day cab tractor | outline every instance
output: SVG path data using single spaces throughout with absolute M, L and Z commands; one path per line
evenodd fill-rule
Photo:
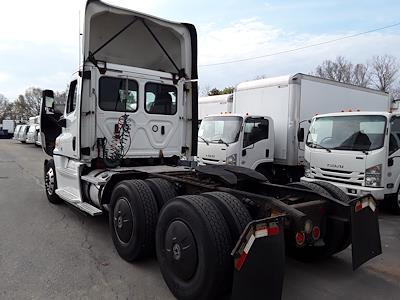
M 284 274 L 285 250 L 300 258 L 313 260 L 335 254 L 352 245 L 354 269 L 382 252 L 374 198 L 368 194 L 352 201 L 334 186 L 324 183 L 298 183 L 286 186 L 271 184 L 259 172 L 238 166 L 197 166 L 192 162 L 197 150 L 198 105 L 197 68 L 197 40 L 195 26 L 184 23 L 175 23 L 96 1 L 88 1 L 86 6 L 83 39 L 83 63 L 70 82 L 65 110 L 61 112 L 54 107 L 54 93 L 50 90 L 44 90 L 41 108 L 41 145 L 50 158 L 44 161 L 45 192 L 50 203 L 65 202 L 92 216 L 108 214 L 112 239 L 119 255 L 127 261 L 136 261 L 156 254 L 164 280 L 175 297 L 182 299 L 219 299 L 224 295 L 230 295 L 231 299 L 280 299 Z M 358 200 L 363 204 L 362 208 L 355 207 Z

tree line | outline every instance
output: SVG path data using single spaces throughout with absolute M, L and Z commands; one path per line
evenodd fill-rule
M 351 84 L 363 87 L 367 87 L 390 93 L 394 99 L 400 99 L 400 83 L 399 79 L 400 71 L 400 64 L 396 57 L 388 55 L 375 56 L 363 63 L 354 63 L 343 56 L 339 56 L 333 60 L 324 60 L 321 64 L 317 65 L 314 71 L 309 74 L 312 75 L 345 83 Z M 9 101 L 4 95 L 0 94 L 0 123 L 5 119 L 20 120 L 28 121 L 29 117 L 38 115 L 40 112 L 40 106 L 42 94 L 42 88 L 31 87 L 26 90 L 24 94 L 19 95 L 14 101 Z M 233 93 L 234 86 L 229 86 L 222 89 L 213 88 L 206 86 L 201 92 L 202 95 L 209 96 Z M 55 92 L 55 100 L 56 104 L 61 104 L 65 103 L 67 91 Z M 259 79 L 266 78 L 266 75 L 260 75 L 253 79 Z
M 4 95 L 0 94 L 0 121 L 1 123 L 4 119 L 8 119 L 20 121 L 27 121 L 30 117 L 39 115 L 42 96 L 42 89 L 35 87 L 29 87 L 24 93 L 20 95 L 13 101 L 9 101 Z M 61 104 L 65 103 L 66 95 L 66 90 L 61 92 L 55 92 L 55 104 Z
M 365 62 L 361 63 L 354 63 L 343 56 L 339 56 L 332 60 L 325 60 L 314 69 L 309 75 L 317 76 L 323 78 L 364 87 L 372 88 L 378 90 L 390 93 L 394 99 L 400 99 L 400 80 L 399 82 L 400 68 L 399 62 L 396 57 L 389 55 L 384 55 L 380 56 L 374 56 Z M 211 96 L 216 95 L 233 93 L 234 87 L 227 87 L 222 89 L 212 88 L 209 85 L 200 91 L 203 96 Z M 266 78 L 268 77 L 265 75 L 259 75 L 254 78 L 254 80 Z

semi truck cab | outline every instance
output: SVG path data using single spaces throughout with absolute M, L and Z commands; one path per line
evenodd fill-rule
M 198 163 L 204 165 L 220 165 L 224 164 L 233 165 L 255 169 L 263 167 L 267 168 L 267 165 L 272 163 L 274 158 L 274 127 L 272 119 L 265 116 L 261 116 L 241 114 L 217 114 L 208 116 L 203 119 L 199 129 L 198 150 Z
M 390 200 L 395 211 L 400 213 L 400 196 L 399 192 L 400 178 L 400 114 L 386 112 L 343 112 L 320 115 L 313 118 L 307 138 L 305 149 L 305 176 L 300 179 L 304 182 L 311 182 L 317 180 L 327 181 L 337 186 L 350 196 L 355 197 L 371 194 L 378 200 Z

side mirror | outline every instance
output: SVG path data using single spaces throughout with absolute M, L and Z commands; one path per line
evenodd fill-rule
M 393 158 L 389 158 L 388 161 L 388 165 L 389 167 L 393 166 L 394 162 L 394 159 Z
M 54 114 L 54 92 L 51 90 L 43 90 L 42 95 L 42 111 L 46 113 L 47 114 Z
M 247 152 L 246 149 L 243 149 L 242 151 L 242 155 L 243 157 L 246 156 Z
M 297 133 L 297 138 L 299 142 L 304 142 L 304 128 L 300 128 L 299 126 Z

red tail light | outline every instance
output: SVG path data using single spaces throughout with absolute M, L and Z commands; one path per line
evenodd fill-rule
M 314 240 L 318 240 L 320 237 L 321 231 L 320 233 L 320 228 L 318 226 L 314 226 L 312 232 L 312 236 Z
M 305 241 L 305 234 L 302 232 L 297 232 L 295 237 L 296 243 L 299 247 L 300 246 L 304 245 Z

